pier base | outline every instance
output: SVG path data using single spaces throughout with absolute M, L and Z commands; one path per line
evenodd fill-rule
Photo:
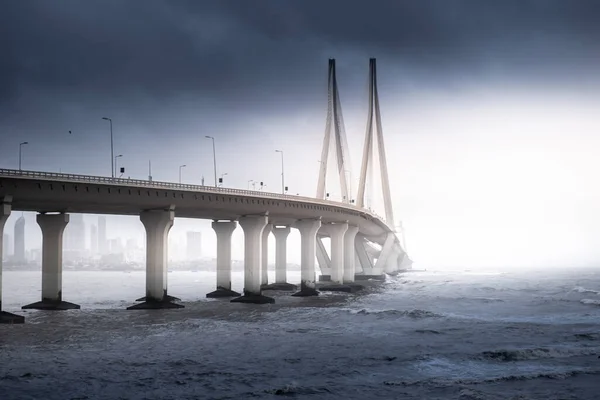
M 56 300 L 44 299 L 44 300 L 27 305 L 23 306 L 22 305 L 22 309 L 27 309 L 48 310 L 67 310 L 80 309 L 80 305 L 60 300 Z
M 354 293 L 363 289 L 364 288 L 362 285 L 354 284 L 331 284 L 327 285 L 321 286 L 319 288 L 320 291 L 339 292 Z
M 241 296 L 241 294 L 232 290 L 219 286 L 218 286 L 216 290 L 207 294 L 206 295 L 207 298 L 217 298 L 232 297 Z
M 184 306 L 180 304 L 175 303 L 168 299 L 160 301 L 150 299 L 138 304 L 132 305 L 134 306 L 127 307 L 127 310 L 133 310 L 164 309 L 173 309 L 184 308 Z
M 0 324 L 23 324 L 25 320 L 24 316 L 21 316 L 7 312 L 3 311 L 0 311 Z
M 313 287 L 308 286 L 302 282 L 301 285 L 300 291 L 299 291 L 291 295 L 295 297 L 299 297 L 318 296 L 319 292 Z
M 265 296 L 261 294 L 257 294 L 244 291 L 244 295 L 231 300 L 230 302 L 235 303 L 259 304 L 275 304 L 275 299 L 271 297 Z

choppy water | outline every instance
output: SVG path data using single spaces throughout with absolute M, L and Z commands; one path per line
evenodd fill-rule
M 144 273 L 86 272 L 64 272 L 64 299 L 81 304 L 83 310 L 59 312 L 26 312 L 26 325 L 0 326 L 0 399 L 273 399 L 283 397 L 320 399 L 411 398 L 425 399 L 600 399 L 600 270 L 579 270 L 485 273 L 462 271 L 409 273 L 358 294 L 326 294 L 317 298 L 293 298 L 283 292 L 275 293 L 276 305 L 247 305 L 203 298 L 213 288 L 215 277 L 210 273 L 177 272 L 169 273 L 169 293 L 183 299 L 186 309 L 159 311 L 127 311 L 123 309 L 144 293 Z M 40 299 L 40 272 L 4 272 L 4 309 L 18 313 L 21 305 Z M 243 275 L 234 276 L 234 288 L 241 288 Z M 297 281 L 299 276 L 292 273 L 290 281 Z

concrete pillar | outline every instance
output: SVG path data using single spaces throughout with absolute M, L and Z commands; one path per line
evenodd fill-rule
M 346 221 L 345 223 L 340 223 L 328 224 L 320 229 L 329 235 L 331 243 L 331 284 L 320 287 L 320 291 L 354 292 L 363 288 L 361 285 L 357 285 L 352 283 L 345 283 L 344 280 L 346 256 L 346 237 L 349 227 Z M 350 248 L 354 252 L 354 244 L 352 241 Z M 351 239 L 355 240 L 354 239 L 355 232 Z M 353 265 L 351 270 L 354 270 Z
M 295 296 L 311 296 L 318 295 L 315 285 L 315 259 L 316 255 L 315 251 L 316 245 L 316 235 L 321 225 L 321 218 L 319 217 L 316 219 L 310 219 L 300 220 L 296 222 L 295 227 L 300 231 L 301 237 L 301 290 L 293 295 Z
M 182 305 L 174 303 L 173 300 L 179 300 L 167 294 L 168 258 L 168 235 L 170 230 L 173 225 L 175 216 L 174 206 L 166 210 L 149 210 L 140 212 L 140 219 L 146 231 L 146 296 L 136 301 L 142 301 L 144 302 L 127 308 L 128 309 L 151 309 L 174 308 L 183 308 Z
M 263 231 L 267 223 L 268 219 L 267 215 L 253 215 L 239 218 L 239 222 L 244 232 L 244 295 L 230 301 L 234 302 L 253 303 L 259 304 L 270 303 L 274 303 L 274 299 L 261 294 L 261 276 Z
M 231 268 L 232 264 L 231 255 L 231 239 L 233 231 L 237 228 L 237 222 L 233 221 L 213 221 L 212 226 L 216 234 L 217 240 L 217 256 L 216 265 L 217 271 L 216 290 L 206 295 L 206 297 L 210 298 L 227 297 L 240 296 L 240 294 L 231 290 Z
M 273 227 L 272 231 L 275 237 L 276 245 L 276 274 L 275 283 L 263 287 L 263 290 L 295 290 L 297 286 L 287 282 L 287 238 L 290 232 L 290 226 L 286 226 L 284 227 Z
M 38 214 L 36 220 L 42 231 L 42 300 L 22 307 L 24 309 L 58 310 L 75 309 L 80 309 L 79 305 L 62 301 L 62 269 L 63 235 L 64 231 L 69 221 L 69 214 L 59 213 L 61 214 Z
M 3 243 L 0 243 L 0 323 L 24 323 L 24 317 L 3 311 L 2 310 L 2 270 L 3 248 Z M 7 197 L 2 197 L 4 198 L 0 198 L 0 237 L 3 237 L 4 228 L 5 224 L 9 217 L 11 212 L 11 198 Z M 0 242 L 4 242 L 1 239 Z
M 268 285 L 268 263 L 269 259 L 268 254 L 268 244 L 269 234 L 271 233 L 273 226 L 272 224 L 267 224 L 263 230 L 262 235 L 262 239 L 261 262 L 261 285 Z
M 343 283 L 353 283 L 355 279 L 355 264 L 356 258 L 355 243 L 355 239 L 359 229 L 357 226 L 349 225 L 344 237 L 344 264 Z

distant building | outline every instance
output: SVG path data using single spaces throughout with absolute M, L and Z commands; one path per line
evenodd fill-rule
M 91 254 L 94 255 L 98 254 L 98 233 L 97 226 L 95 225 L 91 225 L 90 230 L 90 246 Z
M 115 238 L 117 239 L 111 239 L 109 242 L 110 250 L 110 254 L 119 254 L 123 253 L 123 247 L 122 242 L 120 238 Z
M 10 257 L 11 254 L 9 252 L 11 251 L 12 245 L 11 238 L 9 234 L 3 234 L 3 259 L 6 260 Z
M 15 262 L 26 262 L 25 251 L 25 219 L 22 215 L 15 223 L 14 230 L 14 250 L 13 255 Z
M 71 214 L 69 222 L 65 230 L 64 247 L 67 250 L 72 250 L 78 252 L 83 252 L 86 248 L 86 236 L 84 219 L 82 214 Z
M 202 257 L 201 238 L 201 232 L 189 231 L 187 233 L 186 252 L 186 256 L 187 260 L 198 260 Z
M 108 253 L 108 245 L 106 229 L 106 217 L 101 215 L 98 219 L 98 233 L 97 237 L 98 247 L 98 252 L 102 255 Z

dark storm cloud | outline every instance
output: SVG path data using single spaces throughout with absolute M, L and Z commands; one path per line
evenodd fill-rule
M 9 105 L 24 91 L 45 92 L 54 96 L 73 95 L 83 98 L 122 100 L 133 96 L 166 98 L 188 94 L 224 101 L 256 101 L 270 95 L 285 96 L 291 92 L 301 98 L 308 84 L 323 80 L 327 56 L 347 56 L 359 71 L 366 70 L 366 56 L 377 56 L 412 68 L 425 68 L 445 77 L 464 69 L 476 69 L 490 64 L 532 75 L 557 68 L 586 69 L 595 58 L 599 33 L 600 3 L 593 1 L 517 0 L 501 1 L 397 1 L 325 1 L 321 0 L 283 1 L 73 1 L 5 1 L 0 6 L 0 104 Z

